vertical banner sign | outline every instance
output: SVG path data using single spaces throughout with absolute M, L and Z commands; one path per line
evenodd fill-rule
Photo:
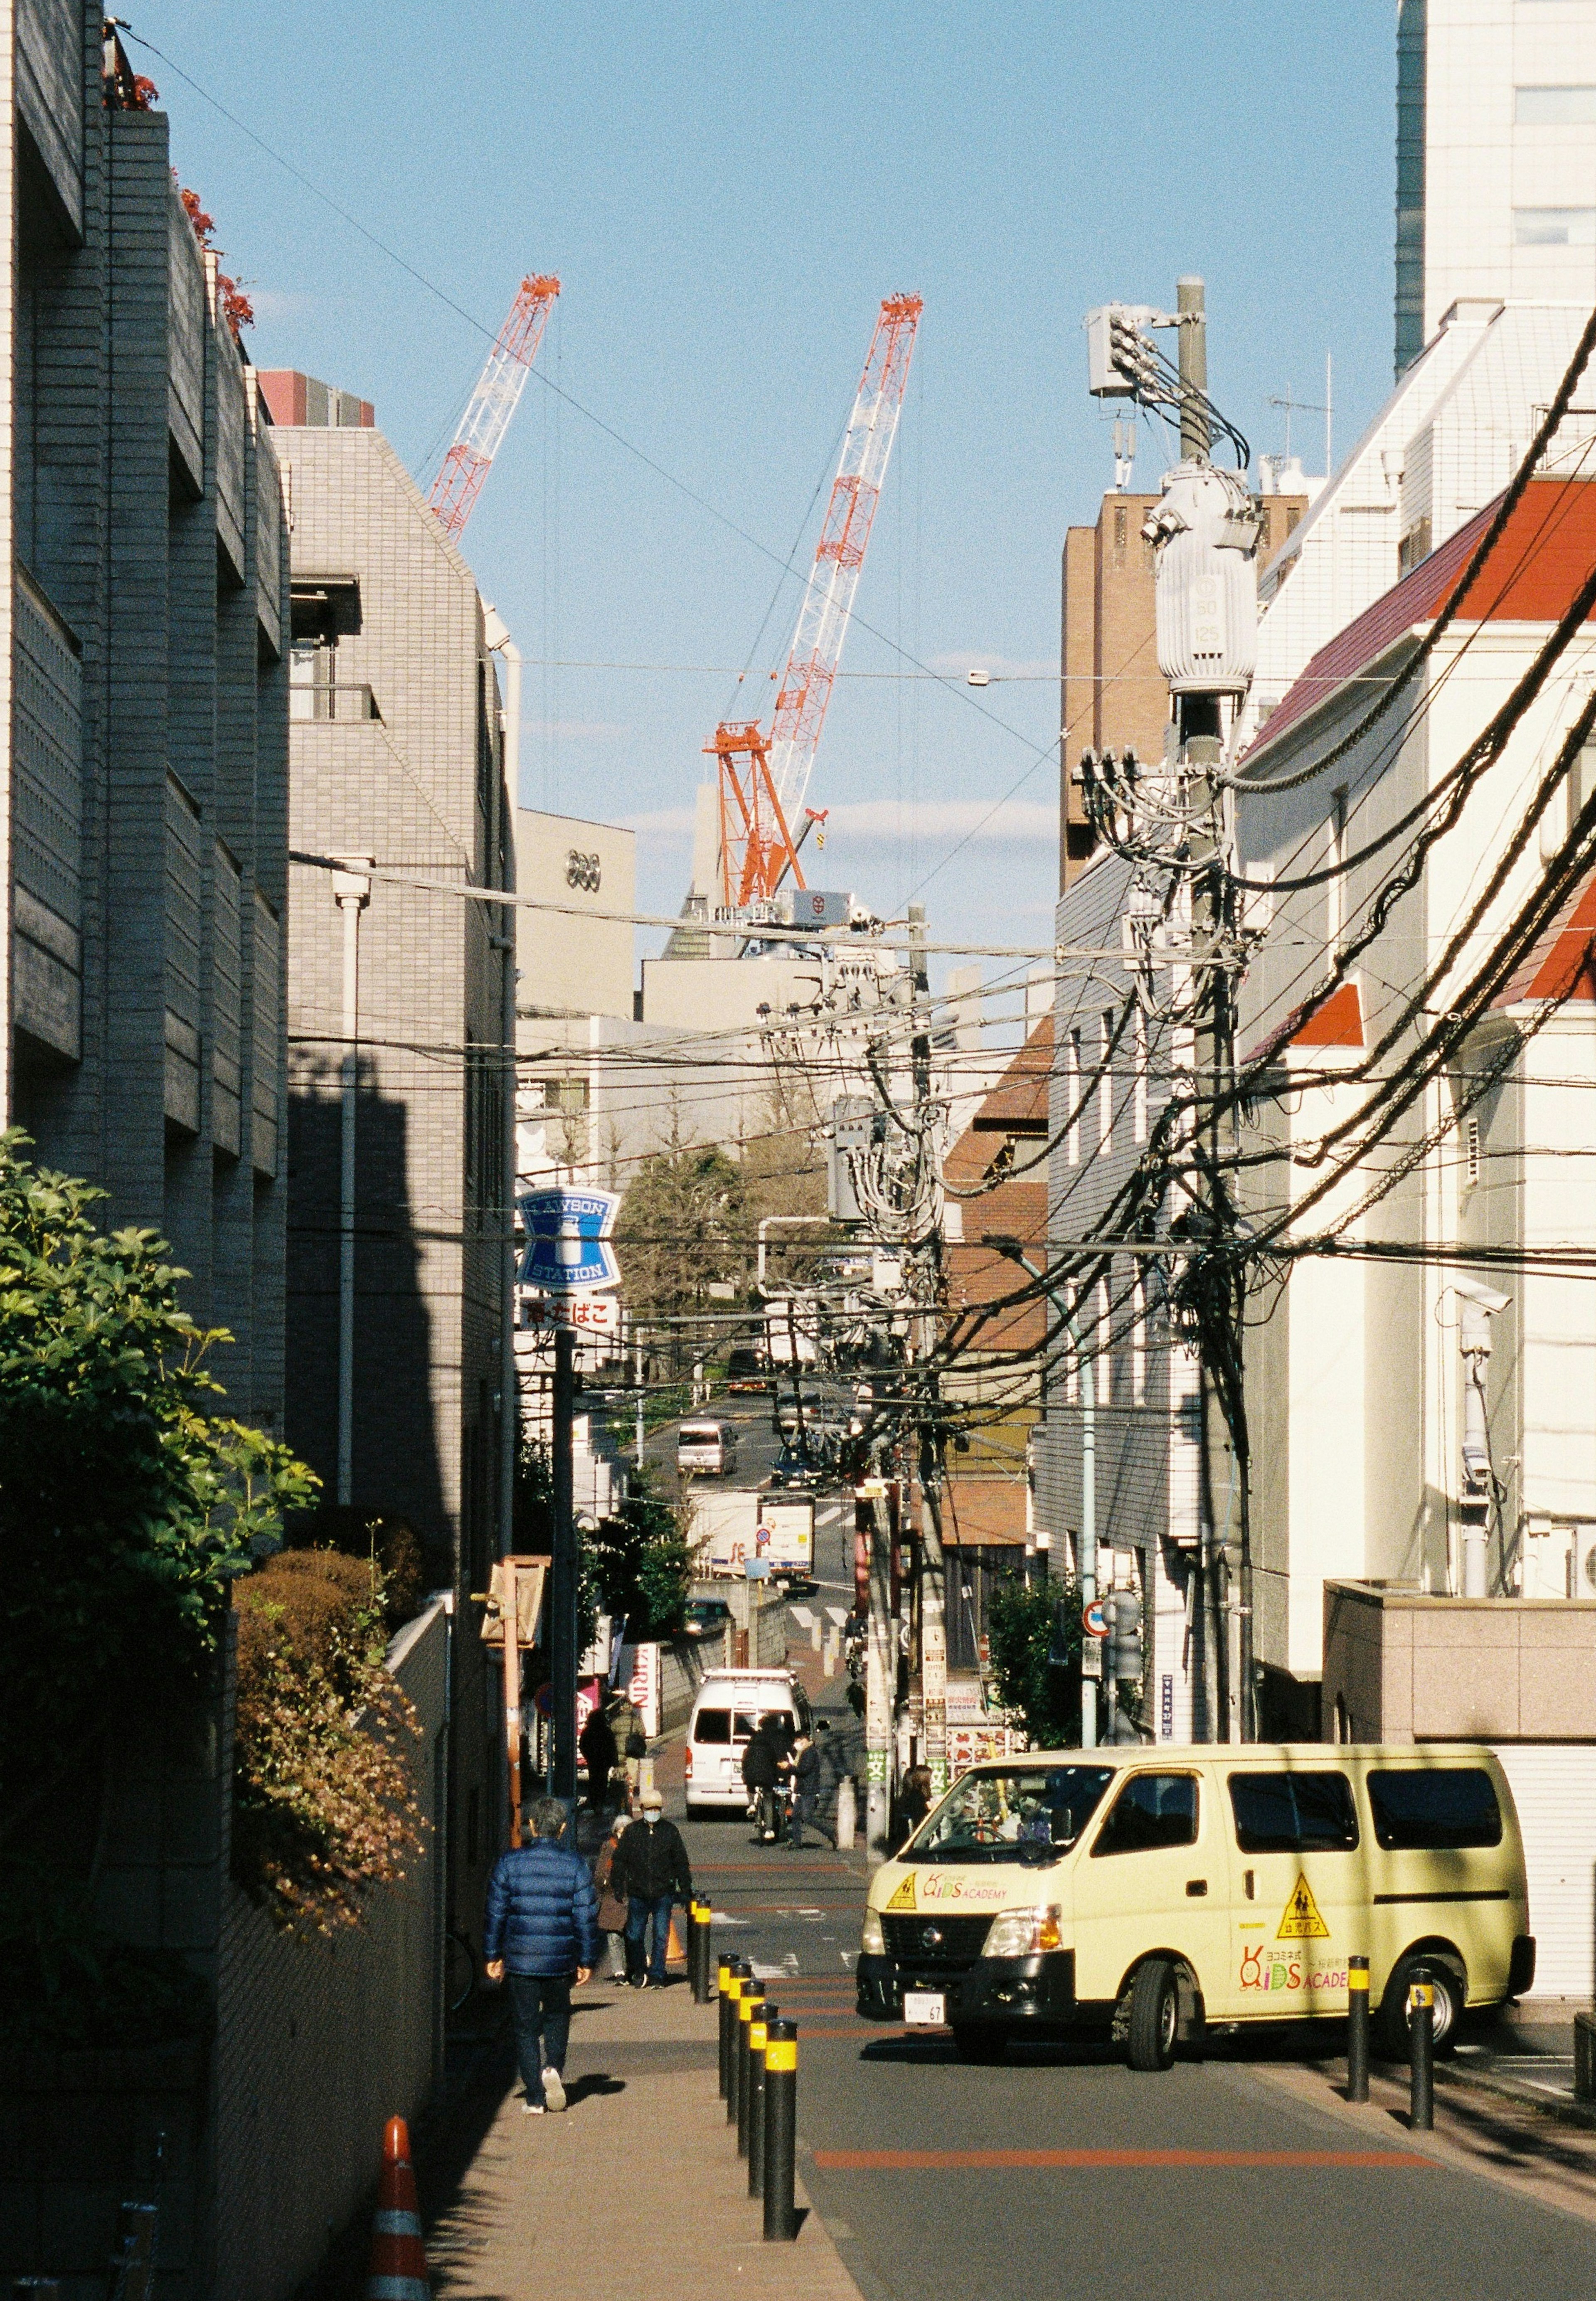
M 1168 1673 L 1161 1677 L 1160 1706 L 1160 1738 L 1167 1742 L 1174 1741 L 1174 1677 Z
M 656 1739 L 660 1732 L 660 1648 L 656 1643 L 639 1644 L 633 1651 L 632 1670 L 629 1691 L 631 1702 L 643 1718 L 643 1729 L 649 1739 Z

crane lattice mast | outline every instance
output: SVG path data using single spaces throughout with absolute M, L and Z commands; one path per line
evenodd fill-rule
M 923 299 L 903 294 L 882 301 L 847 432 L 820 540 L 778 693 L 770 736 L 756 723 L 722 724 L 708 751 L 718 762 L 723 892 L 726 906 L 736 908 L 773 896 L 788 872 L 804 887 L 793 828 L 805 798 L 904 398 Z
M 456 540 L 467 523 L 489 469 L 512 419 L 537 353 L 553 300 L 560 292 L 559 279 L 550 276 L 528 277 L 522 281 L 430 489 L 428 500 L 447 535 Z

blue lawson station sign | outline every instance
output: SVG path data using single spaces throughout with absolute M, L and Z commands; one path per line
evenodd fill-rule
M 619 1285 L 620 1273 L 613 1248 L 607 1243 L 620 1203 L 618 1193 L 554 1188 L 524 1194 L 517 1201 L 528 1241 L 517 1275 L 517 1284 L 551 1294 L 566 1294 Z

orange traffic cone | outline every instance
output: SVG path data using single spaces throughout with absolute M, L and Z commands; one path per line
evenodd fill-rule
M 679 1936 L 673 1913 L 669 1922 L 666 1958 L 667 1967 L 674 1965 L 685 1967 L 687 1962 L 686 1953 Z
M 430 2288 L 405 2120 L 394 2116 L 385 2129 L 377 2209 L 374 2219 L 370 2274 L 366 2288 L 367 2301 L 430 2301 Z

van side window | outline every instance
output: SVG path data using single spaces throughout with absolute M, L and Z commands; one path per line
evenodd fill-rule
M 1502 1837 L 1501 1817 L 1492 1778 L 1482 1769 L 1401 1769 L 1372 1770 L 1366 1778 L 1378 1845 L 1388 1850 L 1450 1850 L 1499 1845 Z
M 1109 1813 L 1092 1848 L 1092 1858 L 1195 1844 L 1198 1822 L 1198 1783 L 1190 1774 L 1135 1774 L 1126 1782 Z
M 1343 1773 L 1320 1770 L 1296 1772 L 1281 1771 L 1232 1773 L 1228 1786 L 1239 1850 L 1249 1853 L 1325 1852 L 1357 1849 L 1359 1840 L 1358 1825 L 1349 1782 Z
M 735 1712 L 733 1722 L 733 1740 L 739 1743 L 745 1742 L 752 1738 L 756 1728 L 756 1720 L 753 1713 Z
M 720 1709 L 706 1709 L 699 1711 L 695 1722 L 693 1737 L 696 1743 L 728 1745 L 731 1737 L 731 1711 Z

